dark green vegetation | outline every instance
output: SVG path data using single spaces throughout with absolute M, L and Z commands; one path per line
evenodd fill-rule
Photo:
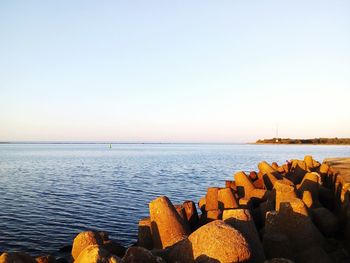
M 270 139 L 260 139 L 255 143 L 260 144 L 315 144 L 334 145 L 350 145 L 350 138 L 322 138 L 304 139 L 300 139 L 280 138 L 274 138 Z

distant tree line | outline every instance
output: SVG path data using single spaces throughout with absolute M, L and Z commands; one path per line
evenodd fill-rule
M 350 138 L 340 138 L 334 137 L 336 138 L 322 138 L 304 139 L 300 139 L 280 138 L 264 139 L 260 139 L 255 143 L 260 144 L 329 144 L 338 145 L 336 144 L 344 145 L 349 144 L 350 146 Z

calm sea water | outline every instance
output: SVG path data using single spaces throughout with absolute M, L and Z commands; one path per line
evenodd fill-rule
M 266 145 L 216 145 L 192 144 L 114 144 L 110 150 L 107 144 L 2 144 L 0 150 L 0 250 L 19 250 L 26 251 L 34 255 L 45 253 L 57 254 L 58 249 L 64 245 L 70 244 L 77 233 L 87 229 L 105 230 L 110 233 L 110 237 L 128 246 L 137 240 L 137 220 L 148 215 L 148 202 L 160 195 L 167 195 L 174 204 L 189 200 L 197 201 L 205 194 L 207 186 L 223 186 L 226 179 L 231 179 L 234 172 L 240 170 L 256 170 L 258 162 L 262 160 L 284 162 L 288 159 L 301 158 L 308 153 L 321 162 L 326 157 L 350 156 L 350 146 L 288 146 Z

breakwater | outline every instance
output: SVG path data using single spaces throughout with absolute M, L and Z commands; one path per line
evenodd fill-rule
M 235 174 L 235 181 L 226 181 L 225 187 L 209 187 L 205 196 L 199 201 L 198 206 L 201 212 L 197 213 L 196 204 L 190 200 L 180 204 L 173 204 L 165 195 L 149 202 L 149 216 L 139 221 L 139 243 L 127 250 L 109 239 L 107 233 L 93 232 L 83 232 L 76 237 L 70 252 L 73 260 L 77 262 L 262 262 L 274 258 L 280 258 L 278 262 L 283 262 L 281 258 L 296 262 L 347 262 L 348 258 L 348 202 L 347 179 L 330 163 L 320 163 L 307 156 L 302 160 L 292 160 L 280 166 L 275 163 L 269 164 L 265 162 L 259 163 L 257 172 L 253 171 L 249 173 L 239 172 Z M 2 253 L 1 258 L 4 263 L 14 259 L 30 262 L 35 259 L 21 253 Z M 55 258 L 47 256 L 38 258 L 39 262 L 55 262 Z

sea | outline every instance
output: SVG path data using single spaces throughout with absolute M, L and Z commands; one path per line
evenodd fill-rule
M 104 143 L 82 144 L 26 144 L 0 144 L 0 251 L 25 251 L 32 255 L 52 254 L 58 256 L 60 248 L 70 244 L 78 233 L 85 230 L 96 230 L 107 231 L 111 238 L 128 247 L 137 241 L 138 220 L 149 215 L 148 203 L 158 196 L 165 195 L 169 197 L 173 204 L 181 203 L 186 200 L 191 200 L 197 203 L 209 187 L 225 185 L 225 180 L 233 180 L 236 171 L 256 171 L 258 163 L 263 160 L 282 164 L 291 159 L 300 159 L 310 154 L 321 163 L 324 158 L 350 156 L 350 146 L 275 145 L 235 144 L 111 144 Z

